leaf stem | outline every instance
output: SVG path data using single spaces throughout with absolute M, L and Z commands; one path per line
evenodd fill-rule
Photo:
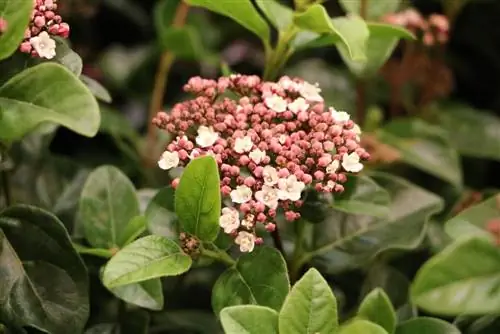
M 150 121 L 161 108 L 162 108 L 164 96 L 170 70 L 175 60 L 175 56 L 171 51 L 167 50 L 161 55 L 158 67 L 156 72 L 153 91 L 150 102 L 148 117 L 148 124 L 146 145 L 144 148 L 146 152 L 144 156 L 144 162 L 146 166 L 149 166 L 152 162 L 154 151 L 155 143 L 157 139 L 156 126 Z M 172 27 L 181 27 L 185 24 L 189 9 L 189 5 L 182 0 L 177 7 L 173 20 Z
M 263 79 L 267 81 L 274 80 L 289 58 L 292 55 L 293 51 L 289 46 L 290 41 L 294 38 L 298 31 L 296 27 L 292 24 L 284 31 L 280 32 L 277 44 L 275 49 L 270 48 L 266 48 L 266 53 L 269 53 L 266 57 L 266 63 L 263 75 Z
M 299 277 L 300 271 L 305 263 L 303 260 L 303 245 L 305 233 L 305 224 L 306 222 L 302 219 L 300 219 L 294 223 L 295 229 L 295 246 L 289 270 L 290 280 L 292 284 L 297 281 Z
M 201 248 L 201 255 L 218 261 L 223 263 L 230 267 L 235 265 L 236 261 L 228 254 L 224 251 L 219 249 L 215 250 L 209 250 L 205 248 Z

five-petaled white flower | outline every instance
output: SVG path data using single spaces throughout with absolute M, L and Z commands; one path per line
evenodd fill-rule
M 305 183 L 297 180 L 296 176 L 292 174 L 286 178 L 279 179 L 278 184 L 279 191 L 278 192 L 278 196 L 280 200 L 286 200 L 297 201 L 301 198 L 301 193 L 305 187 Z
M 331 174 L 335 173 L 338 169 L 340 165 L 339 161 L 337 160 L 333 160 L 326 168 L 326 173 Z
M 294 113 L 296 114 L 303 111 L 307 111 L 310 105 L 308 104 L 304 98 L 300 97 L 296 99 L 292 102 L 293 103 L 288 104 L 288 109 Z
M 342 123 L 349 121 L 350 117 L 350 115 L 346 112 L 342 111 L 338 111 L 332 107 L 329 108 L 329 109 L 333 118 L 335 122 Z
M 361 128 L 358 126 L 360 125 L 354 124 L 354 128 L 353 126 L 352 131 L 356 134 L 356 138 L 355 138 L 359 143 L 360 139 L 360 135 L 362 134 Z
M 263 168 L 263 170 L 262 175 L 264 180 L 264 184 L 270 186 L 275 185 L 278 181 L 279 178 L 277 170 L 273 167 L 269 166 L 267 166 Z
M 30 38 L 29 42 L 33 47 L 37 53 L 41 58 L 51 59 L 56 56 L 56 41 L 51 38 L 47 32 L 43 31 L 37 36 Z
M 262 189 L 256 192 L 255 195 L 256 200 L 272 209 L 276 209 L 278 205 L 278 191 L 277 189 L 267 185 L 263 185 Z
M 351 154 L 344 153 L 342 157 L 342 166 L 346 171 L 355 173 L 360 171 L 363 169 L 363 165 L 360 163 L 360 159 L 359 155 L 355 152 L 352 152 Z
M 225 233 L 228 234 L 232 233 L 235 230 L 240 226 L 239 215 L 238 211 L 234 209 L 226 207 L 222 209 L 222 215 L 220 216 L 219 223 L 220 227 L 223 228 Z
M 234 151 L 241 154 L 245 152 L 248 152 L 252 150 L 253 144 L 252 140 L 250 136 L 246 136 L 242 138 L 236 138 L 234 145 Z
M 214 131 L 213 127 L 200 126 L 197 131 L 198 132 L 198 136 L 196 138 L 196 142 L 200 147 L 204 148 L 212 146 L 217 140 L 219 137 L 218 133 Z
M 166 151 L 161 155 L 161 159 L 158 161 L 158 165 L 161 169 L 166 170 L 177 167 L 179 164 L 180 160 L 178 152 L 174 151 L 175 152 Z
M 240 204 L 248 202 L 251 199 L 252 195 L 252 189 L 245 185 L 241 185 L 236 187 L 236 189 L 232 190 L 230 194 L 231 199 L 234 203 L 238 203 Z
M 265 98 L 265 103 L 267 107 L 276 112 L 279 113 L 285 112 L 287 108 L 287 102 L 281 97 L 277 95 L 273 95 Z
M 300 95 L 306 100 L 310 102 L 323 102 L 323 98 L 320 94 L 321 90 L 318 86 L 318 84 L 314 85 L 311 84 L 307 82 L 303 82 L 299 90 Z
M 266 152 L 257 148 L 250 152 L 249 157 L 255 164 L 259 164 L 266 156 Z
M 240 247 L 240 251 L 243 252 L 252 252 L 254 248 L 255 244 L 255 240 L 256 238 L 254 234 L 244 231 L 240 231 L 235 239 L 235 243 L 239 245 Z

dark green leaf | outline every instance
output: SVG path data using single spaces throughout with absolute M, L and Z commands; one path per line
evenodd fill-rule
M 401 3 L 401 0 L 385 0 L 381 1 L 367 1 L 366 14 L 366 19 L 378 19 L 387 14 L 396 12 L 399 7 Z M 361 8 L 361 4 L 364 0 L 339 0 L 340 4 L 347 13 L 360 14 Z
M 288 28 L 293 22 L 293 17 L 294 13 L 291 8 L 281 4 L 278 0 L 255 0 L 257 6 L 258 6 L 268 19 L 278 30 L 283 31 Z
M 110 94 L 106 88 L 102 86 L 99 82 L 85 75 L 80 75 L 80 79 L 87 87 L 96 98 L 102 101 L 107 103 L 111 103 L 112 102 L 112 98 Z
M 398 326 L 395 334 L 455 334 L 462 334 L 456 327 L 445 321 L 438 319 L 434 318 L 422 317 L 412 319 L 402 323 Z
M 389 333 L 393 333 L 395 329 L 397 320 L 394 308 L 386 293 L 381 288 L 376 288 L 367 295 L 362 302 L 358 310 L 358 316 L 377 324 L 384 328 Z
M 140 216 L 140 215 L 131 219 L 119 235 L 118 240 L 118 246 L 123 247 L 134 241 L 137 238 L 146 230 L 147 220 L 145 216 Z
M 266 307 L 254 305 L 243 305 L 239 306 L 234 306 L 223 309 L 220 314 L 220 317 L 222 325 L 226 334 L 278 334 L 278 313 L 273 309 Z
M 162 31 L 171 27 L 173 23 L 173 18 L 174 20 L 176 10 L 181 0 L 160 0 L 156 2 L 154 9 L 154 21 L 157 34 L 160 35 Z
M 342 326 L 338 334 L 389 334 L 385 329 L 378 325 L 369 321 L 357 319 L 347 324 Z
M 154 278 L 143 282 L 130 284 L 109 289 L 115 296 L 128 303 L 144 308 L 156 311 L 162 310 L 164 302 L 163 295 L 162 284 L 160 278 Z
M 152 314 L 153 319 L 152 332 L 154 328 L 156 331 L 168 332 L 206 334 L 223 334 L 222 330 L 217 317 L 212 312 L 197 310 L 180 310 L 170 309 L 164 312 L 156 312 Z M 196 322 L 192 320 L 196 318 Z
M 25 30 L 28 26 L 33 8 L 33 3 L 30 1 L 4 0 L 0 0 L 0 8 L 1 18 L 5 20 L 7 24 L 7 29 L 0 36 L 0 61 L 12 55 L 16 51 L 24 37 Z
M 131 126 L 130 122 L 126 119 L 124 115 L 118 111 L 101 105 L 101 117 L 100 132 L 107 133 L 112 136 L 116 136 L 123 137 L 129 140 L 133 143 L 139 141 L 139 136 L 136 130 Z
M 162 31 L 159 36 L 162 49 L 170 51 L 179 57 L 189 59 L 198 59 L 202 58 L 204 52 L 201 46 L 201 38 L 196 29 L 189 26 L 185 26 L 183 27 L 171 27 Z
M 174 211 L 175 210 L 174 199 L 175 191 L 171 186 L 160 189 L 149 203 L 146 209 L 145 214 L 148 224 L 148 229 L 152 234 L 159 235 L 172 239 L 177 238 L 179 234 L 177 217 Z

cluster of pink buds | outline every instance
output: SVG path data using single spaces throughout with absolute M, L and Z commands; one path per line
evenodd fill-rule
M 302 80 L 283 77 L 277 82 L 264 82 L 257 76 L 232 75 L 214 80 L 209 80 L 198 77 L 192 78 L 184 88 L 188 92 L 196 94 L 196 98 L 175 105 L 170 113 L 159 112 L 152 122 L 177 137 L 169 144 L 158 162 L 160 168 L 166 170 L 185 165 L 198 156 L 209 155 L 214 156 L 220 170 L 222 195 L 231 200 L 231 205 L 223 208 L 219 223 L 224 232 L 234 237 L 242 252 L 251 252 L 255 245 L 264 241 L 256 235 L 256 227 L 260 224 L 269 232 L 276 230 L 275 219 L 278 209 L 282 210 L 287 221 L 293 221 L 300 218 L 299 208 L 303 205 L 303 193 L 306 187 L 322 193 L 343 192 L 348 172 L 360 172 L 363 168 L 362 161 L 369 159 L 369 155 L 360 145 L 360 128 L 351 120 L 348 113 L 325 107 L 320 88 Z M 177 186 L 179 179 L 172 181 L 173 188 Z M 236 98 L 229 98 L 231 93 Z
M 33 0 L 34 4 L 34 8 L 31 16 L 31 20 L 29 26 L 25 32 L 24 39 L 20 46 L 20 52 L 31 54 L 33 57 L 37 57 L 51 59 L 56 56 L 56 43 L 50 36 L 59 36 L 66 39 L 69 35 L 70 29 L 69 25 L 62 20 L 61 16 L 57 14 L 57 0 Z
M 428 46 L 431 46 L 437 44 L 444 44 L 448 41 L 449 35 L 449 22 L 446 16 L 438 14 L 431 14 L 428 18 L 424 18 L 417 10 L 411 8 L 401 12 L 389 14 L 384 17 L 382 21 L 392 24 L 402 26 L 406 28 L 422 38 L 423 43 Z

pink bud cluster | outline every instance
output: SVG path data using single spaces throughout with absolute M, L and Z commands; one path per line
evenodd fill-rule
M 70 31 L 70 27 L 67 23 L 63 21 L 61 16 L 57 14 L 58 5 L 56 0 L 33 0 L 34 6 L 31 16 L 31 20 L 28 28 L 25 29 L 24 39 L 19 48 L 21 52 L 30 54 L 34 57 L 38 57 L 38 54 L 31 40 L 44 32 L 52 36 L 59 36 L 63 38 L 68 38 Z
M 369 155 L 359 144 L 361 131 L 345 112 L 325 107 L 318 87 L 297 78 L 282 77 L 278 82 L 264 82 L 257 76 L 232 75 L 215 81 L 194 77 L 184 87 L 185 91 L 196 94 L 196 98 L 175 105 L 170 113 L 159 112 L 152 122 L 177 137 L 168 145 L 158 164 L 164 170 L 188 164 L 190 160 L 198 156 L 209 155 L 214 157 L 220 170 L 221 180 L 221 193 L 231 199 L 232 207 L 223 209 L 220 224 L 226 233 L 232 235 L 242 251 L 252 251 L 254 244 L 262 243 L 262 239 L 257 237 L 255 231 L 259 223 L 269 232 L 276 230 L 275 219 L 278 210 L 283 210 L 285 219 L 291 222 L 300 218 L 299 209 L 303 203 L 302 193 L 306 187 L 325 193 L 343 192 L 348 172 L 359 172 L 363 167 L 361 161 L 369 159 Z M 179 179 L 172 181 L 173 188 L 177 186 Z
M 449 22 L 446 16 L 438 14 L 431 14 L 428 18 L 424 18 L 419 12 L 411 8 L 400 12 L 386 15 L 382 20 L 387 23 L 398 25 L 406 28 L 422 38 L 423 43 L 428 46 L 432 46 L 438 44 L 443 44 L 447 43 L 449 36 Z

